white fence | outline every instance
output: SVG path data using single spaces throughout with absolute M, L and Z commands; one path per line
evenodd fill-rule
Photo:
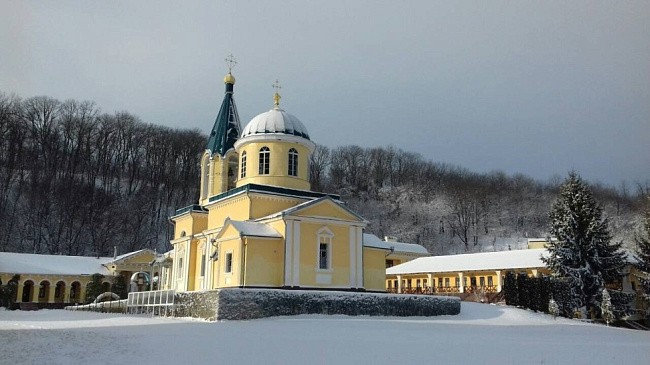
M 129 292 L 126 307 L 127 313 L 134 314 L 145 313 L 154 315 L 173 316 L 174 310 L 174 304 L 175 290 L 160 290 L 157 291 Z

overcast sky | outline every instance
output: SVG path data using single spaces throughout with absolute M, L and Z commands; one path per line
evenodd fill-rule
M 147 122 L 181 128 L 197 128 L 207 133 L 212 125 L 223 95 L 224 58 L 232 52 L 237 59 L 235 97 L 243 124 L 272 107 L 273 81 L 280 79 L 283 108 L 303 121 L 315 142 L 332 147 L 350 144 L 365 146 L 392 146 L 423 155 L 427 159 L 459 165 L 478 172 L 501 170 L 509 174 L 522 173 L 543 181 L 575 169 L 586 179 L 613 185 L 647 181 L 650 177 L 650 1 L 480 1 L 476 2 L 388 1 L 26 1 L 0 0 L 0 91 L 26 96 L 45 95 L 61 99 L 93 100 L 104 112 L 129 111 Z

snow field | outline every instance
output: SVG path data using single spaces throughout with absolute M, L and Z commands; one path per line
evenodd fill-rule
M 462 303 L 461 315 L 455 316 L 405 318 L 389 317 L 358 317 L 314 315 L 290 317 L 278 317 L 247 321 L 206 322 L 188 319 L 162 318 L 54 310 L 45 310 L 34 312 L 0 311 L 0 364 L 99 364 L 104 363 L 181 364 L 207 363 L 220 364 L 463 364 L 646 364 L 650 363 L 650 333 L 589 324 L 513 308 L 475 303 Z

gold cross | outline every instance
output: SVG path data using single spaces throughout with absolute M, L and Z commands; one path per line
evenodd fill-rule
M 231 54 L 230 55 L 226 57 L 225 61 L 229 68 L 229 73 L 230 73 L 237 63 L 237 61 L 235 57 Z
M 272 87 L 276 90 L 274 91 L 279 94 L 279 90 L 280 91 L 282 87 L 280 85 L 278 80 L 276 79 L 277 80 L 273 83 Z
M 272 86 L 275 90 L 274 97 L 274 103 L 275 107 L 279 107 L 281 97 L 279 93 L 281 87 L 278 80 L 276 78 L 276 80 Z

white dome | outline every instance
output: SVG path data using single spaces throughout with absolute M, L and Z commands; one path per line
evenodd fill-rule
M 249 136 L 261 134 L 272 134 L 276 133 L 281 134 L 285 134 L 299 136 L 309 140 L 309 135 L 306 129 L 299 119 L 279 108 L 274 108 L 267 112 L 255 116 L 246 126 L 243 130 L 241 136 L 242 138 Z

